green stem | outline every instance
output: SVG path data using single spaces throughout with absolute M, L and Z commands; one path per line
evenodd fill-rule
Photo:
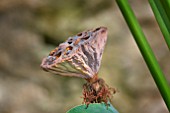
M 170 0 L 160 0 L 160 1 L 162 4 L 169 19 L 170 21 Z
M 131 8 L 127 0 L 116 0 L 117 3 L 130 29 L 137 44 L 149 69 L 156 84 L 170 112 L 170 88 L 166 79 L 157 61 L 151 48 L 148 43 L 142 30 Z
M 162 6 L 160 1 L 158 0 L 149 0 L 149 2 L 153 11 L 157 21 L 162 32 L 164 36 L 164 38 L 168 46 L 168 47 L 170 51 L 170 22 Z
M 157 8 L 162 18 L 163 19 L 166 26 L 169 32 L 170 32 L 170 19 L 169 19 L 167 14 L 166 11 L 167 7 L 166 7 L 160 2 L 163 0 L 150 0 L 153 1 Z M 165 1 L 166 0 L 164 0 L 164 1 Z M 149 2 L 150 2 L 150 1 L 149 0 Z

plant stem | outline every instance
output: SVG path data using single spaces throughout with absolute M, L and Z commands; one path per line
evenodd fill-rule
M 128 25 L 135 40 L 146 63 L 149 69 L 156 84 L 166 104 L 168 109 L 170 110 L 170 89 L 167 81 L 157 61 L 151 48 L 148 43 L 142 30 L 131 8 L 127 0 L 116 0 L 117 3 Z
M 149 0 L 150 5 L 152 9 L 152 11 L 153 11 L 157 21 L 162 32 L 164 36 L 164 38 L 166 42 L 169 49 L 170 51 L 170 22 L 167 16 L 163 7 L 162 6 L 160 1 L 158 0 Z
M 170 0 L 159 0 L 162 4 L 169 19 L 170 21 L 170 10 L 169 12 L 170 8 Z

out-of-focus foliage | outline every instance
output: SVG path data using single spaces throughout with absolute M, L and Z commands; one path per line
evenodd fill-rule
M 109 85 L 118 89 L 118 93 L 114 95 L 112 103 L 120 113 L 122 112 L 129 113 L 161 113 L 168 113 L 159 93 L 139 52 L 119 10 L 114 1 L 108 0 L 98 0 L 94 1 L 88 0 L 65 0 L 67 1 L 59 0 L 1 0 L 0 5 L 0 113 L 63 113 L 75 105 L 81 104 L 82 100 L 81 96 L 82 86 L 85 82 L 84 80 L 76 78 L 63 77 L 44 72 L 39 66 L 43 57 L 44 57 L 61 42 L 83 30 L 94 28 L 100 26 L 104 26 L 108 27 L 109 33 L 107 44 L 105 49 L 99 74 L 100 77 L 104 78 Z M 148 4 L 147 0 L 136 1 L 130 0 L 130 2 L 136 12 L 136 14 L 149 40 L 162 68 L 167 76 L 170 71 L 170 55 L 153 15 Z M 170 80 L 170 76 L 166 77 Z

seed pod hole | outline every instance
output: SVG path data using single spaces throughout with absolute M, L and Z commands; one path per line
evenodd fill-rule
M 72 46 L 68 46 L 66 49 L 68 52 L 68 50 L 72 50 L 74 48 Z
M 53 50 L 48 54 L 51 56 L 53 56 L 55 52 L 55 50 Z
M 82 33 L 78 33 L 77 36 L 82 36 Z
M 97 28 L 92 32 L 95 32 L 101 29 L 99 28 L 101 27 Z
M 71 44 L 73 39 L 69 39 L 68 42 L 68 44 Z
M 86 36 L 86 37 L 81 38 L 84 40 L 90 39 L 89 38 L 90 36 Z
M 56 59 L 60 57 L 61 56 L 61 52 L 60 52 L 56 55 Z

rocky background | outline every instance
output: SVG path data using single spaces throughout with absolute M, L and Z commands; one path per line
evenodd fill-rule
M 108 27 L 109 33 L 107 44 L 105 49 L 99 74 L 110 86 L 115 87 L 118 91 L 113 98 L 112 103 L 120 113 L 168 113 L 168 111 L 141 55 L 129 30 L 115 1 L 107 0 L 28 0 L 1 0 L 0 3 L 0 113 L 64 113 L 70 108 L 82 103 L 81 93 L 83 85 L 86 81 L 78 78 L 72 78 L 59 76 L 44 72 L 39 66 L 43 57 L 44 57 L 60 43 L 66 40 L 70 36 L 72 36 L 84 30 L 102 26 Z M 137 1 L 133 0 L 129 0 L 147 37 L 163 71 L 170 83 L 170 76 L 167 75 L 170 73 L 170 53 L 166 45 L 162 35 L 155 20 L 147 0 L 143 0 Z

